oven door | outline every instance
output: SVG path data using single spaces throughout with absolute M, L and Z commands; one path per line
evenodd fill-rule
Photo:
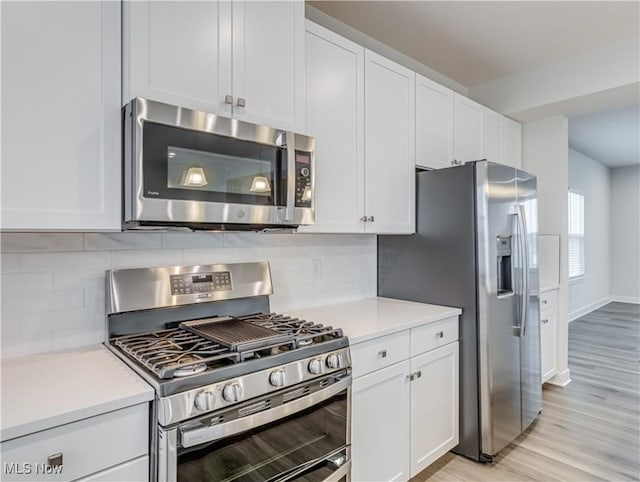
M 350 397 L 351 375 L 343 374 L 341 378 L 334 375 L 259 398 L 225 411 L 220 411 L 180 425 L 169 431 L 160 431 L 158 479 L 162 481 L 198 481 L 281 482 L 297 480 L 312 481 L 349 481 L 351 465 L 350 436 Z
M 292 133 L 138 98 L 133 100 L 125 110 L 125 227 L 180 225 L 194 228 L 215 229 L 215 225 L 240 224 L 252 227 L 308 224 L 313 222 L 313 139 Z

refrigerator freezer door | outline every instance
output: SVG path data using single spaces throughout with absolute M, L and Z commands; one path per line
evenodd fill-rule
M 542 408 L 542 393 L 541 370 L 539 298 L 539 278 L 537 244 L 538 234 L 538 224 L 536 186 L 536 177 L 523 171 L 517 170 L 518 205 L 522 207 L 526 229 L 526 240 L 528 263 L 528 291 L 526 295 L 528 299 L 526 322 L 524 333 L 520 340 L 521 374 L 522 384 L 521 394 L 522 398 L 522 430 L 526 429 L 538 415 Z
M 518 436 L 521 432 L 520 318 L 518 309 L 520 299 L 516 294 L 523 284 L 516 279 L 513 293 L 498 293 L 499 260 L 505 253 L 498 248 L 502 245 L 499 239 L 512 236 L 517 232 L 514 207 L 517 200 L 516 170 L 510 167 L 479 161 L 476 165 L 476 173 L 478 288 L 478 341 L 479 357 L 481 452 L 487 455 L 494 455 Z M 517 252 L 512 249 L 513 272 L 515 277 L 519 269 Z

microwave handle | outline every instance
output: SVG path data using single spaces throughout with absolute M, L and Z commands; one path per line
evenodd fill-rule
M 283 221 L 288 222 L 293 222 L 294 218 L 296 178 L 295 167 L 295 134 L 292 132 L 286 132 L 287 164 L 287 194 L 286 205 L 283 218 Z

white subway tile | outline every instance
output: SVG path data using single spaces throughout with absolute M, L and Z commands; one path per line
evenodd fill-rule
M 84 249 L 88 251 L 102 251 L 123 250 L 146 249 L 158 249 L 162 247 L 162 235 L 159 233 L 135 232 L 123 232 L 121 233 L 86 233 L 84 236 Z
M 105 326 L 88 325 L 84 327 L 61 330 L 57 330 L 53 332 L 52 346 L 53 350 L 61 350 L 99 344 L 105 341 Z
M 10 358 L 48 352 L 52 351 L 53 347 L 53 335 L 52 331 L 41 331 L 41 332 L 28 335 L 12 336 L 2 336 L 1 344 L 2 350 L 1 358 Z
M 73 289 L 96 288 L 104 289 L 105 283 L 105 270 L 91 271 L 79 270 L 81 271 L 65 271 L 53 273 L 54 281 L 54 289 Z
M 222 247 L 224 243 L 224 234 L 220 233 L 162 233 L 162 247 L 166 249 L 209 249 Z
M 41 273 L 3 273 L 1 277 L 2 289 L 2 297 L 11 296 L 15 293 L 30 293 L 34 295 L 43 291 L 51 291 L 53 288 L 53 273 L 45 272 Z
M 3 336 L 12 336 L 27 335 L 43 331 L 49 331 L 57 329 L 66 329 L 80 327 L 89 323 L 95 324 L 100 323 L 104 323 L 104 308 L 99 310 L 86 308 L 76 308 L 76 309 L 56 311 L 49 311 L 34 313 L 23 313 L 11 315 L 3 315 L 1 322 Z
M 19 255 L 19 263 L 20 271 L 25 272 L 56 271 L 97 270 L 105 270 L 111 267 L 111 252 L 79 252 L 63 253 L 59 252 L 51 253 L 28 253 Z
M 0 268 L 2 273 L 8 273 L 17 272 L 19 269 L 19 258 L 17 254 L 8 254 L 2 253 L 0 256 Z
M 175 249 L 157 249 L 155 250 L 136 250 L 114 251 L 112 254 L 112 266 L 114 269 L 121 268 L 166 266 L 173 265 L 180 265 L 184 263 L 183 251 Z
M 68 251 L 83 251 L 83 233 L 3 233 L 1 239 L 1 251 L 6 252 L 13 252 Z
M 100 308 L 104 313 L 105 307 L 105 300 L 106 294 L 104 288 L 86 288 L 84 291 L 84 307 Z
M 2 307 L 2 316 L 9 315 L 27 313 L 34 313 L 59 310 L 65 310 L 75 308 L 82 308 L 84 305 L 84 294 L 82 290 L 70 290 L 50 291 L 35 293 L 29 290 L 19 292 L 17 291 L 10 296 L 5 297 L 3 292 Z

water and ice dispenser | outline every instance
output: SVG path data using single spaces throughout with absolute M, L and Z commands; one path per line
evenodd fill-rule
M 498 296 L 503 296 L 513 294 L 513 283 L 512 244 L 512 235 L 499 235 L 496 239 L 497 265 L 497 292 Z

